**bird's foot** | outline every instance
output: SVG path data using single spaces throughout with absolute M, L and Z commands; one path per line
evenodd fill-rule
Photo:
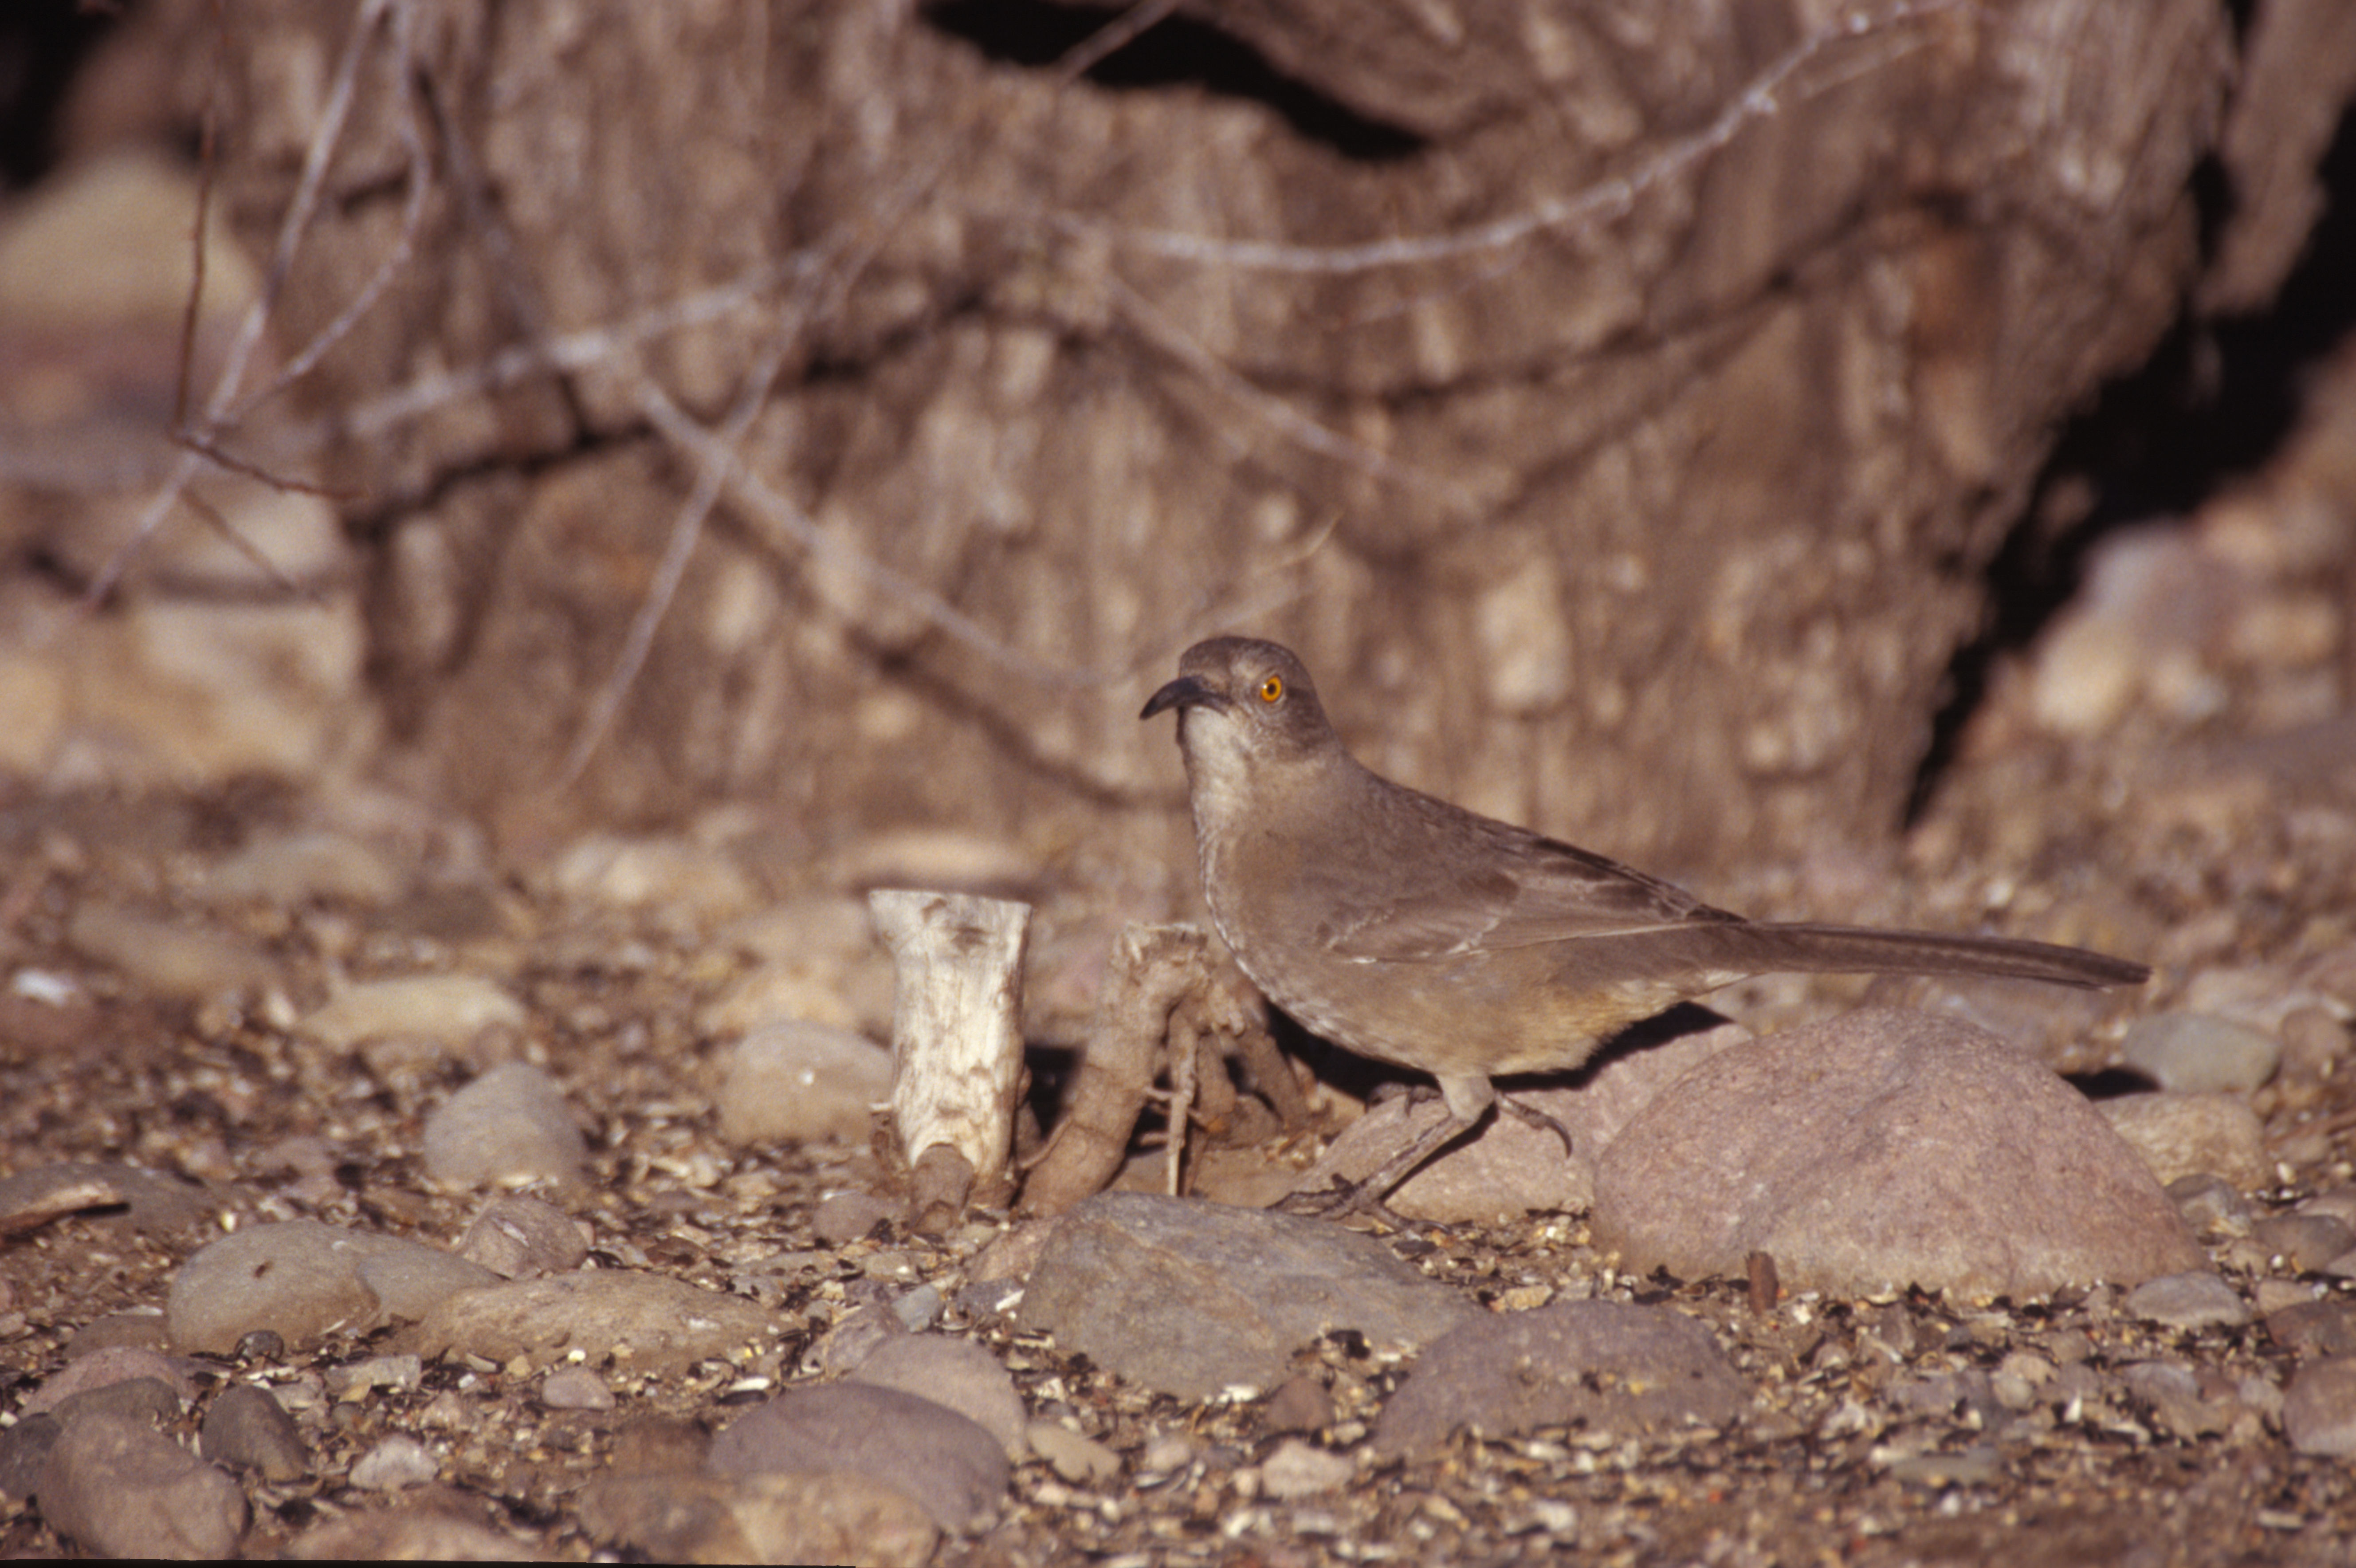
M 1332 1187 L 1316 1191 L 1296 1190 L 1269 1206 L 1275 1211 L 1312 1218 L 1327 1219 L 1338 1222 L 1361 1216 L 1372 1219 L 1396 1231 L 1423 1236 L 1428 1240 L 1448 1240 L 1451 1233 L 1437 1222 L 1409 1219 L 1397 1213 L 1383 1201 L 1383 1192 L 1368 1183 L 1351 1181 L 1336 1176 Z
M 1575 1155 L 1576 1151 L 1573 1139 L 1568 1130 L 1558 1119 L 1512 1096 L 1500 1094 L 1496 1100 L 1499 1107 L 1536 1131 L 1550 1132 L 1561 1141 L 1566 1155 Z

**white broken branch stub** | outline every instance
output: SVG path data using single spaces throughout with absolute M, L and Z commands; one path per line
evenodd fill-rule
M 1011 1194 L 1010 1155 L 1023 1069 L 1022 981 L 1032 908 L 1024 903 L 940 892 L 879 888 L 868 895 L 872 918 L 895 964 L 892 1120 L 916 1183 L 920 1208 L 934 1201 L 960 1208 L 969 1194 L 943 1188 L 969 1186 L 972 1200 L 996 1204 Z

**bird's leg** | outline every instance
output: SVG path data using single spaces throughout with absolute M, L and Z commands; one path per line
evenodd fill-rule
M 1483 1121 L 1499 1099 L 1486 1077 L 1451 1077 L 1440 1079 L 1440 1090 L 1449 1113 L 1362 1180 L 1354 1183 L 1337 1178 L 1334 1187 L 1315 1194 L 1290 1194 L 1277 1206 L 1286 1211 L 1338 1219 L 1366 1212 L 1402 1230 L 1418 1228 L 1390 1211 L 1382 1200 L 1440 1150 Z M 1517 1117 L 1528 1108 L 1514 1107 Z

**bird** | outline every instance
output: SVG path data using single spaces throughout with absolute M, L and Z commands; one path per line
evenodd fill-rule
M 1376 1210 L 1398 1184 L 1499 1107 L 1571 1143 L 1560 1122 L 1495 1090 L 1496 1076 L 1573 1070 L 1627 1026 L 1744 978 L 1770 972 L 1883 972 L 2015 977 L 2084 988 L 2127 987 L 2149 979 L 2147 966 L 2076 948 L 2017 939 L 1806 922 L 1761 922 L 1707 904 L 1679 886 L 1569 843 L 1468 810 L 1376 775 L 1353 757 L 1332 725 L 1308 671 L 1294 652 L 1272 641 L 1226 635 L 1195 643 L 1143 707 L 1141 721 L 1175 711 L 1205 901 L 1220 936 L 1250 982 L 1306 1029 L 1355 1054 L 1431 1076 L 1448 1114 L 1360 1182 L 1295 1197 L 1305 1213 Z

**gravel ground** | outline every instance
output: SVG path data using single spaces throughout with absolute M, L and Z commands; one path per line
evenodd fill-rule
M 988 1312 L 979 1262 L 1008 1221 L 986 1213 L 944 1237 L 819 1225 L 829 1196 L 885 1183 L 863 1136 L 732 1142 L 718 1101 L 721 1060 L 750 1002 L 876 1033 L 889 987 L 856 933 L 781 964 L 734 908 L 752 866 L 756 905 L 848 890 L 780 886 L 765 861 L 674 840 L 637 864 L 659 896 L 633 901 L 594 855 L 568 876 L 496 874 L 458 832 L 391 798 L 337 801 L 287 787 L 131 796 L 10 786 L 0 804 L 0 1178 L 77 1161 L 162 1173 L 199 1185 L 194 1204 L 146 1190 L 124 1208 L 0 1219 L 0 1553 L 50 1556 L 76 1550 L 8 1481 L 7 1445 L 28 1402 L 95 1343 L 161 1344 L 158 1310 L 181 1263 L 225 1225 L 301 1219 L 456 1248 L 487 1196 L 430 1179 L 426 1121 L 487 1069 L 518 1060 L 546 1069 L 587 1134 L 581 1180 L 541 1190 L 583 1225 L 598 1267 L 651 1272 L 761 1305 L 780 1332 L 741 1356 L 647 1372 L 601 1369 L 611 1408 L 562 1408 L 539 1368 L 398 1357 L 401 1329 L 179 1362 L 187 1394 L 164 1428 L 183 1442 L 233 1385 L 259 1383 L 296 1413 L 313 1457 L 292 1479 L 242 1478 L 252 1518 L 241 1552 L 422 1550 L 428 1528 L 476 1526 L 512 1551 L 575 1559 L 616 1550 L 583 1522 L 583 1488 L 631 1456 L 702 1437 L 828 1366 L 863 1310 L 939 1298 L 932 1327 L 975 1341 L 1011 1373 L 1029 1415 L 1093 1440 L 1020 1460 L 995 1524 L 939 1541 L 939 1563 L 1497 1561 L 1562 1553 L 1609 1563 L 2343 1563 L 2356 1531 L 2356 1378 L 2302 1437 L 2284 1412 L 2302 1374 L 2356 1352 L 2356 1259 L 2298 1256 L 2269 1221 L 2356 1186 L 2356 1084 L 2346 1024 L 2356 1001 L 2356 806 L 2344 602 L 2349 528 L 2334 467 L 2293 456 L 2262 487 L 2097 561 L 2087 599 L 2029 658 L 2000 669 L 1935 807 L 1890 866 L 1808 865 L 1706 891 L 1732 908 L 2083 940 L 2159 967 L 2126 1012 L 2214 1014 L 2273 1039 L 2281 1064 L 2244 1099 L 2264 1128 L 2258 1182 L 2175 1189 L 2248 1322 L 2170 1327 L 2104 1285 L 2034 1300 L 1754 1298 L 1744 1282 L 1623 1278 L 1592 1248 L 1584 1213 L 1386 1241 L 1408 1264 L 1501 1312 L 1590 1298 L 1667 1305 L 1706 1324 L 1753 1393 L 1752 1411 L 1727 1425 L 1642 1436 L 1570 1426 L 1377 1459 L 1366 1434 L 1409 1365 L 1342 1333 L 1301 1351 L 1295 1389 L 1193 1403 L 1130 1385 Z M 354 982 L 465 975 L 511 999 L 512 1012 L 457 1031 L 323 1034 L 318 1010 Z M 1064 987 L 1113 929 L 1084 886 L 1039 889 L 1047 988 Z M 1855 1002 L 1858 988 L 1768 982 L 1737 990 L 1724 1006 L 1762 1032 Z M 2057 1065 L 2109 1088 L 2126 1015 L 2047 1045 Z M 2200 584 L 2200 616 L 2153 618 L 2143 595 L 2159 582 Z M 392 1492 L 363 1484 L 402 1460 L 434 1478 Z M 336 1537 L 357 1519 L 408 1536 Z

